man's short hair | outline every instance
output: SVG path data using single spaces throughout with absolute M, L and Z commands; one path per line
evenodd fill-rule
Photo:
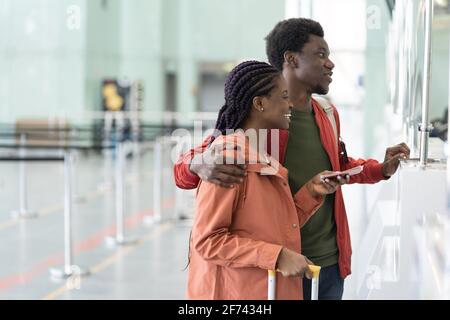
M 324 32 L 322 26 L 317 22 L 309 19 L 301 18 L 293 18 L 279 22 L 266 38 L 266 51 L 268 59 L 271 65 L 272 65 L 282 72 L 284 61 L 284 55 L 286 51 L 301 52 L 305 44 L 309 42 L 310 34 L 324 38 Z

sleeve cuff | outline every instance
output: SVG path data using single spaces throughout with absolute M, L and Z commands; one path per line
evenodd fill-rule
M 372 179 L 376 181 L 388 180 L 392 177 L 385 177 L 382 172 L 383 167 L 383 163 L 378 163 L 371 166 L 370 167 L 370 174 L 372 177 Z
M 191 172 L 189 168 L 192 157 L 190 156 L 186 156 L 179 159 L 176 165 L 175 163 L 174 170 L 175 182 L 178 187 L 182 189 L 195 189 L 200 181 L 199 177 Z
M 268 270 L 275 270 L 277 261 L 283 247 L 279 245 L 271 244 L 267 244 L 263 246 L 258 255 L 259 257 L 258 262 L 258 266 L 263 269 Z
M 311 212 L 313 212 L 321 206 L 324 200 L 324 196 L 314 197 L 312 196 L 305 186 L 304 186 L 295 194 L 294 199 L 295 197 L 295 202 L 297 202 L 304 213 Z
M 190 163 L 186 163 L 184 173 L 186 178 L 190 180 L 191 181 L 198 181 L 199 179 L 199 177 L 194 173 L 190 170 L 190 164 L 192 163 L 188 162 Z M 191 162 L 193 158 L 191 158 L 190 160 Z

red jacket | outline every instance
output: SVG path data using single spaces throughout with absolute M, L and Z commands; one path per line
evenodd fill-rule
M 315 114 L 315 119 L 319 129 L 322 144 L 328 155 L 332 166 L 333 171 L 343 171 L 358 166 L 363 165 L 364 169 L 361 174 L 351 177 L 350 183 L 359 183 L 372 184 L 386 179 L 382 173 L 382 164 L 377 161 L 372 159 L 366 160 L 360 159 L 356 160 L 348 156 L 348 163 L 345 163 L 343 158 L 339 156 L 341 150 L 335 140 L 335 135 L 332 126 L 325 112 L 313 98 L 313 107 Z M 344 278 L 351 273 L 351 256 L 352 252 L 350 235 L 344 202 L 341 187 L 336 191 L 334 207 L 334 212 L 337 230 L 337 243 L 339 251 L 339 262 L 340 274 Z M 209 143 L 209 139 L 206 139 L 202 145 L 188 152 L 180 157 L 174 167 L 174 174 L 176 185 L 183 189 L 192 189 L 196 188 L 200 181 L 199 177 L 191 173 L 189 169 L 189 164 L 195 153 L 202 153 Z M 279 153 L 280 159 L 280 163 L 284 163 L 285 154 L 289 137 L 289 132 L 283 129 L 280 133 L 280 148 Z M 335 107 L 334 111 L 339 137 L 340 135 L 340 126 L 339 115 Z

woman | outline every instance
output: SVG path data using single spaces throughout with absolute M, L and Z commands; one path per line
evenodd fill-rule
M 302 299 L 301 276 L 311 276 L 308 266 L 311 262 L 300 254 L 300 229 L 322 204 L 324 195 L 334 192 L 339 185 L 344 183 L 343 179 L 323 182 L 318 174 L 293 196 L 288 185 L 288 173 L 284 167 L 257 146 L 265 144 L 261 139 L 266 134 L 245 134 L 241 131 L 230 133 L 228 129 L 241 129 L 247 132 L 253 130 L 257 133 L 264 129 L 288 129 L 292 106 L 289 100 L 287 85 L 283 77 L 274 67 L 262 62 L 248 61 L 239 65 L 229 73 L 225 87 L 225 104 L 219 113 L 216 128 L 220 133 L 210 146 L 220 151 L 225 158 L 237 158 L 235 152 L 248 163 L 247 170 L 248 174 L 243 183 L 232 188 L 223 188 L 208 182 L 201 182 L 197 191 L 196 213 L 190 246 L 190 260 L 187 293 L 189 299 L 267 299 L 267 270 L 277 270 L 277 299 Z

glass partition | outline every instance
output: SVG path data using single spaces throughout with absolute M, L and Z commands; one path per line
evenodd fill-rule
M 426 77 L 424 73 L 425 45 L 425 10 L 426 0 L 397 0 L 393 8 L 391 28 L 388 40 L 388 60 L 389 92 L 390 102 L 395 113 L 400 115 L 403 122 L 403 129 L 414 156 L 418 156 L 420 145 L 420 136 L 419 127 L 422 121 L 423 86 Z M 448 107 L 449 69 L 449 24 L 448 1 L 440 1 L 434 0 L 435 11 L 432 31 L 431 82 L 429 113 L 430 119 L 434 127 L 431 132 L 431 137 L 447 140 L 446 134 L 442 133 L 441 123 L 447 123 L 445 111 Z M 444 149 L 442 141 L 442 155 Z

